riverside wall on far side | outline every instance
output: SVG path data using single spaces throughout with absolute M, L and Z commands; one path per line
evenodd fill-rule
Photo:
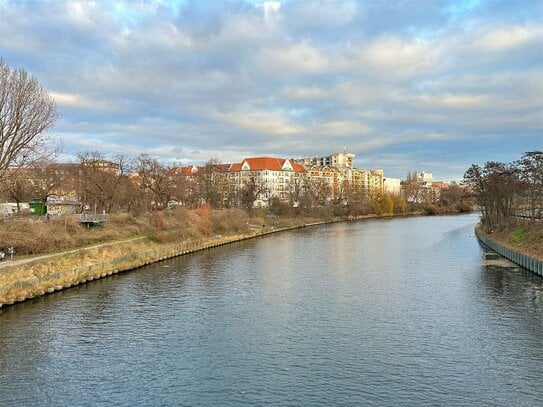
M 476 228 L 475 231 L 476 235 L 480 242 L 507 259 L 540 276 L 543 276 L 543 261 L 534 258 L 520 252 L 504 246 L 489 238 Z

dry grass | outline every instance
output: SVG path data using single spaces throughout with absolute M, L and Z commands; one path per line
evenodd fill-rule
M 197 250 L 212 243 L 224 243 L 245 236 L 254 235 L 253 231 L 243 233 L 232 233 L 227 237 L 219 237 L 203 239 L 172 238 L 169 242 L 159 242 L 150 239 L 146 239 L 87 249 L 82 249 L 75 252 L 43 260 L 3 269 L 0 273 L 0 304 L 19 301 L 49 292 L 56 289 L 64 288 L 110 274 L 116 270 L 126 270 L 136 268 L 145 264 L 186 252 Z
M 116 215 L 103 227 L 87 229 L 81 226 L 72 218 L 54 222 L 5 223 L 0 226 L 0 237 L 16 247 L 20 254 L 25 247 L 28 253 L 43 253 L 49 251 L 60 251 L 90 243 L 102 242 L 142 234 L 146 235 L 147 239 L 135 240 L 92 248 L 82 248 L 72 253 L 68 253 L 17 266 L 11 266 L 0 271 L 0 304 L 20 301 L 107 275 L 115 271 L 132 269 L 160 259 L 200 249 L 207 245 L 222 243 L 249 236 L 254 236 L 267 231 L 299 226 L 324 220 L 318 217 L 269 217 L 267 211 L 256 211 L 250 220 L 244 211 L 237 209 L 231 209 L 219 211 L 189 211 L 181 208 L 177 210 L 154 213 L 136 218 L 130 215 Z
M 220 211 L 213 211 L 210 215 L 211 220 L 206 219 L 194 212 L 180 207 L 172 211 L 154 212 L 137 218 L 129 214 L 114 214 L 106 224 L 88 228 L 77 222 L 76 218 L 68 216 L 60 220 L 53 220 L 46 222 L 32 219 L 0 222 L 0 250 L 11 246 L 15 248 L 17 255 L 31 255 L 47 253 L 52 253 L 103 242 L 112 241 L 139 235 L 146 235 L 159 242 L 167 242 L 181 239 L 195 239 L 218 233 L 229 233 L 242 231 L 247 229 L 247 218 L 244 212 L 238 209 L 231 209 Z
M 249 221 L 249 218 L 246 212 L 240 209 L 234 208 L 218 211 L 212 211 L 212 220 L 213 230 L 217 233 L 233 233 L 240 232 L 247 229 L 247 225 Z
M 515 250 L 519 251 L 536 259 L 543 260 L 543 222 L 536 222 L 532 223 L 526 222 L 521 222 L 501 231 L 490 234 L 489 237 L 503 245 Z

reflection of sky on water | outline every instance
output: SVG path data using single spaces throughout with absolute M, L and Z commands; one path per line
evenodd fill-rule
M 543 279 L 512 265 L 480 247 L 472 231 L 478 215 L 408 218 L 334 224 L 277 234 L 177 258 L 0 310 L 0 405 L 249 405 L 459 405 L 482 406 L 536 405 L 541 393 L 543 350 L 541 339 L 543 316 Z

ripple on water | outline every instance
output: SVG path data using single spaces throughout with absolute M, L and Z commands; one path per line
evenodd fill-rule
M 541 405 L 543 374 L 543 279 L 526 273 L 497 256 L 484 253 L 472 233 L 478 216 L 457 216 L 352 222 L 312 228 L 275 235 L 170 260 L 33 301 L 0 310 L 0 405 L 124 405 L 257 406 L 403 405 L 530 406 Z

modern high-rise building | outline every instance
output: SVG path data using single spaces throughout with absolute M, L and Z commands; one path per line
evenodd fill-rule
M 422 186 L 432 186 L 432 184 L 433 178 L 432 173 L 424 172 L 412 171 L 408 173 L 406 181 L 409 183 L 416 183 Z
M 304 158 L 300 161 L 307 167 L 316 166 L 322 167 L 327 166 L 327 167 L 348 168 L 352 169 L 355 156 L 354 152 L 352 153 L 341 152 L 339 153 L 326 156 L 317 156 Z

